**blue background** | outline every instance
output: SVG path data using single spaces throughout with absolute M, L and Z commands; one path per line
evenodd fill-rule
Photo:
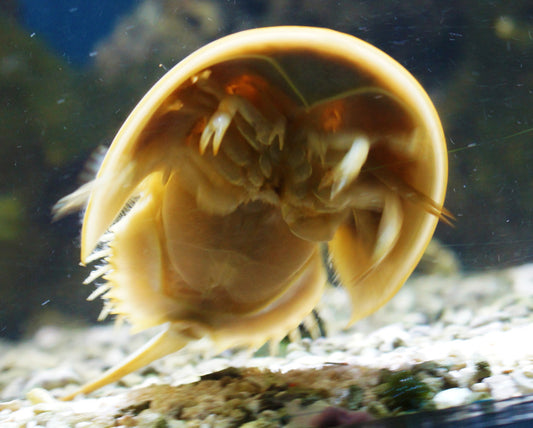
M 68 62 L 81 65 L 90 60 L 89 54 L 93 51 L 96 42 L 110 33 L 121 16 L 130 11 L 139 4 L 141 0 L 122 0 L 100 1 L 78 0 L 20 0 L 21 21 L 31 32 L 35 32 L 37 37 L 41 38 L 62 56 L 66 57 Z

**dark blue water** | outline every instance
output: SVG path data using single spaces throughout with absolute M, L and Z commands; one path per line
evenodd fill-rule
M 20 0 L 21 14 L 21 20 L 31 33 L 42 39 L 61 56 L 65 57 L 70 63 L 81 65 L 89 61 L 96 42 L 109 34 L 120 17 L 129 12 L 140 3 L 140 0 L 89 1 L 85 0 Z

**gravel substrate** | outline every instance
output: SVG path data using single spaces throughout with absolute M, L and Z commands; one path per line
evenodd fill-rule
M 2 427 L 158 427 L 273 427 L 338 426 L 412 411 L 441 409 L 489 399 L 501 400 L 533 393 L 533 264 L 481 274 L 415 277 L 380 311 L 345 331 L 341 328 L 350 313 L 346 296 L 341 289 L 332 288 L 324 298 L 320 311 L 328 330 L 328 337 L 281 345 L 280 356 L 269 356 L 264 348 L 253 356 L 244 351 L 227 352 L 217 356 L 209 354 L 210 345 L 207 340 L 196 343 L 86 397 L 79 397 L 71 402 L 62 402 L 53 398 L 72 391 L 79 384 L 92 379 L 146 341 L 154 332 L 129 337 L 127 329 L 104 326 L 76 329 L 43 325 L 30 340 L 16 344 L 0 342 L 0 423 Z

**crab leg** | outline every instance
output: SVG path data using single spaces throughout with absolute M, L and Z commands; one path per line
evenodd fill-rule
M 192 340 L 196 340 L 200 337 L 190 331 L 196 332 L 195 328 L 185 329 L 181 324 L 179 330 L 176 325 L 168 324 L 165 330 L 154 337 L 142 347 L 118 364 L 103 373 L 100 377 L 65 396 L 61 397 L 61 400 L 66 401 L 72 400 L 76 396 L 82 393 L 87 394 L 96 390 L 106 385 L 119 380 L 126 375 L 135 371 L 145 366 L 158 359 L 182 349 L 186 345 Z

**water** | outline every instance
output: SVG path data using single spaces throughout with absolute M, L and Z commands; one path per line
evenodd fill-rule
M 87 292 L 77 285 L 85 273 L 77 267 L 78 220 L 75 216 L 56 224 L 50 224 L 50 208 L 57 199 L 78 185 L 77 177 L 91 152 L 100 144 L 108 144 L 125 117 L 148 88 L 183 56 L 209 41 L 233 31 L 270 24 L 301 24 L 325 26 L 354 34 L 378 46 L 408 68 L 427 89 L 441 115 L 450 153 L 450 176 L 446 206 L 457 218 L 454 228 L 440 224 L 436 236 L 459 257 L 466 270 L 518 265 L 533 260 L 533 200 L 531 196 L 532 124 L 531 68 L 533 43 L 530 8 L 527 2 L 472 2 L 457 8 L 425 5 L 421 14 L 415 7 L 392 1 L 379 6 L 364 2 L 337 2 L 326 7 L 322 2 L 309 2 L 304 9 L 265 2 L 179 2 L 166 8 L 157 2 L 122 2 L 111 8 L 67 2 L 52 6 L 36 5 L 28 1 L 6 3 L 3 13 L 2 56 L 0 67 L 2 98 L 2 191 L 0 195 L 0 250 L 3 256 L 2 282 L 4 291 L 0 328 L 9 338 L 23 333 L 25 318 L 42 315 L 43 308 L 93 316 L 96 309 L 78 299 Z
M 109 143 L 125 118 L 144 93 L 174 64 L 198 47 L 228 33 L 259 26 L 289 24 L 322 26 L 353 34 L 379 47 L 403 64 L 426 88 L 441 115 L 450 155 L 450 174 L 446 206 L 456 217 L 454 228 L 440 223 L 436 235 L 447 249 L 455 253 L 465 270 L 490 270 L 533 262 L 533 175 L 530 170 L 533 160 L 533 9 L 530 1 L 480 1 L 425 2 L 307 1 L 303 2 L 191 1 L 124 1 L 104 6 L 100 3 L 58 2 L 52 7 L 28 0 L 13 0 L 0 5 L 0 219 L 1 285 L 0 334 L 14 340 L 30 333 L 36 324 L 74 316 L 89 322 L 95 319 L 102 303 L 84 301 L 90 290 L 79 285 L 88 272 L 77 266 L 79 258 L 79 215 L 52 224 L 50 210 L 55 201 L 79 185 L 78 176 L 96 146 Z

